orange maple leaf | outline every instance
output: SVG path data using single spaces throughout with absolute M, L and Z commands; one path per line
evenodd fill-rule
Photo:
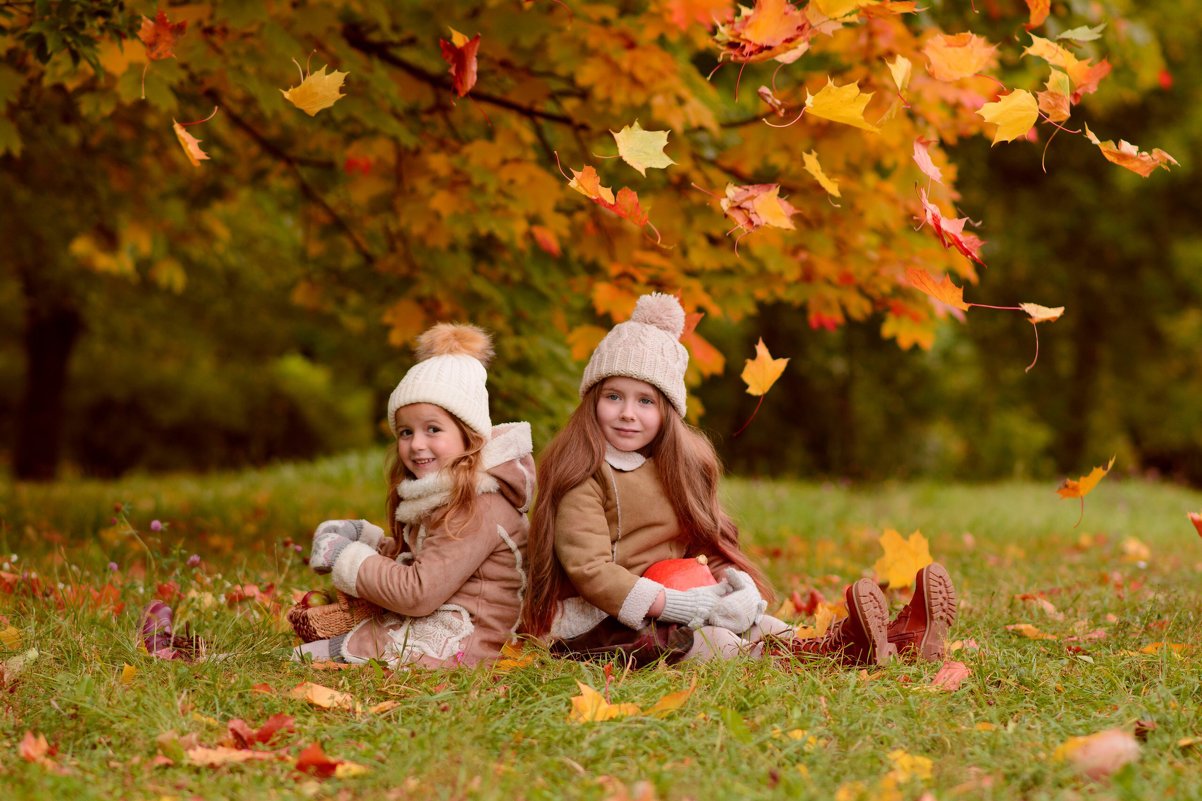
M 1050 14 L 1051 0 L 1026 0 L 1030 16 L 1029 22 L 1024 24 L 1025 29 L 1029 31 L 1042 25 Z
M 594 168 L 590 165 L 586 165 L 581 172 L 571 169 L 573 176 L 569 182 L 569 186 L 594 201 L 605 204 L 612 205 L 615 199 L 611 189 L 602 185 L 599 176 Z
M 159 9 L 154 20 L 143 16 L 138 38 L 143 42 L 149 60 L 161 60 L 174 57 L 173 49 L 179 38 L 185 33 L 187 26 L 187 20 L 176 23 L 171 23 L 163 11 Z
M 203 123 L 211 119 L 218 110 L 216 106 L 212 113 L 204 119 L 187 123 L 179 123 L 173 119 L 173 129 L 186 155 L 194 167 L 200 167 L 200 160 L 208 160 L 209 156 L 201 150 L 199 144 L 200 140 L 192 136 L 185 131 L 186 127 Z
M 774 59 L 784 63 L 792 63 L 808 49 L 813 30 L 805 15 L 786 0 L 757 0 L 753 9 L 740 5 L 738 17 L 730 25 L 719 25 L 714 39 L 721 49 L 718 59 L 746 63 Z
M 944 274 L 937 283 L 934 278 L 928 271 L 918 268 L 907 268 L 906 275 L 908 282 L 913 286 L 941 303 L 966 312 L 970 307 L 963 299 L 963 289 L 953 284 L 948 275 Z
M 1169 171 L 1169 164 L 1178 165 L 1177 161 L 1166 152 L 1156 147 L 1151 153 L 1139 150 L 1136 146 L 1121 139 L 1117 145 L 1112 141 L 1100 141 L 1089 129 L 1087 124 L 1084 131 L 1087 139 L 1098 147 L 1107 160 L 1132 171 L 1146 178 L 1159 166 Z
M 729 183 L 720 204 L 726 214 L 736 222 L 737 228 L 749 233 L 764 225 L 790 229 L 794 227 L 790 218 L 797 210 L 785 200 L 779 197 L 779 184 L 764 184 L 737 186 Z
M 1083 517 L 1084 503 L 1084 497 L 1096 487 L 1109 471 L 1113 465 L 1115 458 L 1114 455 L 1105 467 L 1099 466 L 1094 468 L 1089 474 L 1078 479 L 1065 479 L 1061 486 L 1057 489 L 1057 493 L 1063 498 L 1079 498 L 1081 502 L 1081 514 L 1074 528 L 1080 523 Z
M 1200 537 L 1202 537 L 1202 514 L 1194 513 L 1191 512 L 1187 514 L 1189 519 L 1192 522 Z
M 539 225 L 533 225 L 530 229 L 531 234 L 539 248 L 548 254 L 554 257 L 558 257 L 562 255 L 562 250 L 557 237 L 549 228 Z
M 481 38 L 480 33 L 471 39 L 451 28 L 452 38 L 451 42 L 440 39 L 440 48 L 442 57 L 449 65 L 454 90 L 459 97 L 465 96 L 474 86 L 477 80 L 477 55 Z
M 1111 65 L 1104 59 L 1095 65 L 1090 60 L 1081 60 L 1059 44 L 1032 34 L 1032 44 L 1024 49 L 1023 55 L 1035 55 L 1064 70 L 1072 82 L 1073 87 L 1072 102 L 1078 102 L 1081 96 L 1096 91 L 1100 82 L 1111 70 Z
M 928 73 L 937 80 L 951 82 L 975 75 L 992 66 L 997 59 L 997 47 L 981 37 L 971 33 L 960 33 L 953 35 L 938 35 L 931 38 L 923 47 L 923 52 L 928 58 Z

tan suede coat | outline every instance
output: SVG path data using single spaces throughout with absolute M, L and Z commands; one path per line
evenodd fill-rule
M 554 551 L 579 597 L 563 599 L 551 632 L 553 638 L 577 637 L 608 615 L 635 629 L 641 627 L 662 586 L 641 576 L 651 564 L 662 560 L 698 555 L 688 551 L 674 512 L 665 493 L 653 459 L 611 450 L 601 468 L 589 479 L 567 493 L 556 510 Z M 718 578 L 731 563 L 718 553 L 704 551 L 710 569 Z
M 355 542 L 345 548 L 333 566 L 334 586 L 352 595 L 368 600 L 392 612 L 363 622 L 346 637 L 341 653 L 351 663 L 377 657 L 390 662 L 448 666 L 474 664 L 495 658 L 516 627 L 526 583 L 525 558 L 528 531 L 527 510 L 534 491 L 535 474 L 529 426 L 525 422 L 497 426 L 483 453 L 483 471 L 479 474 L 476 513 L 462 531 L 454 532 L 444 524 L 428 526 L 433 514 L 446 504 L 452 484 L 444 473 L 400 484 L 397 518 L 404 526 L 402 543 L 386 537 L 378 543 Z

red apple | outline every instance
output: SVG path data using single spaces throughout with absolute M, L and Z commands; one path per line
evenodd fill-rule
M 644 577 L 657 582 L 670 589 L 679 590 L 686 590 L 698 587 L 713 585 L 718 583 L 707 566 L 707 560 L 703 554 L 693 558 L 687 558 L 663 560 L 653 564 L 643 573 Z
M 301 605 L 307 608 L 311 608 L 328 604 L 332 601 L 327 594 L 322 591 L 314 590 L 306 593 L 301 601 Z

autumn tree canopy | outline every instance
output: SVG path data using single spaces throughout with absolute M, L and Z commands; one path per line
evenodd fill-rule
M 15 457 L 19 473 L 32 477 L 53 472 L 57 422 L 70 354 L 87 327 L 87 294 L 114 277 L 186 293 L 190 275 L 224 259 L 246 270 L 289 272 L 295 304 L 398 347 L 436 320 L 469 319 L 498 332 L 499 360 L 492 383 L 499 414 L 560 420 L 574 384 L 570 355 L 581 356 L 650 288 L 679 293 L 688 311 L 738 320 L 767 302 L 792 306 L 817 331 L 879 316 L 880 336 L 905 348 L 931 346 L 937 320 L 975 305 L 1057 307 L 1057 297 L 992 298 L 971 293 L 1000 228 L 958 205 L 957 170 L 949 149 L 979 136 L 1036 164 L 1056 162 L 1058 141 L 1083 136 L 1097 148 L 1095 169 L 1127 169 L 1145 177 L 1176 162 L 1154 142 L 1126 143 L 1127 131 L 1090 124 L 1080 102 L 1109 78 L 1107 5 L 988 1 L 975 10 L 875 0 L 760 0 L 748 7 L 725 0 L 661 0 L 632 4 L 494 0 L 461 6 L 357 0 L 279 5 L 257 0 L 131 7 L 109 0 L 82 14 L 75 3 L 40 2 L 6 7 L 0 20 L 0 166 L 17 208 L 1 223 L 25 304 L 26 420 Z M 721 373 L 728 357 L 706 340 L 704 323 L 684 337 L 697 375 Z M 252 264 L 240 261 L 248 245 L 269 236 L 279 246 Z

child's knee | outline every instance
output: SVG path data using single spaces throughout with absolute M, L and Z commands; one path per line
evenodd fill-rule
M 702 661 L 707 661 L 711 659 L 730 659 L 742 653 L 747 643 L 738 635 L 728 629 L 710 626 L 705 626 L 695 631 L 693 646 L 684 658 Z

